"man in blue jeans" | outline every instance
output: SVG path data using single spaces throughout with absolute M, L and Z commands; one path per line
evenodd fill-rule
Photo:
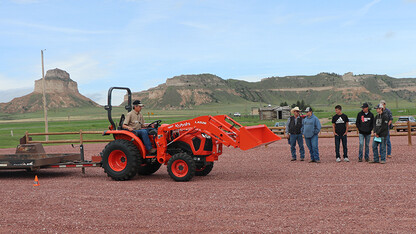
M 149 154 L 153 154 L 156 153 L 156 149 L 153 148 L 148 135 L 150 129 L 145 128 L 148 126 L 144 123 L 144 118 L 140 112 L 143 106 L 144 106 L 139 100 L 135 100 L 133 103 L 133 110 L 128 113 L 125 119 L 122 128 L 126 129 L 135 133 L 141 139 L 147 150 Z
M 383 107 L 384 108 L 383 111 L 389 117 L 389 121 L 388 125 L 389 129 L 386 139 L 387 153 L 387 158 L 391 158 L 392 149 L 390 137 L 390 129 L 392 128 L 393 116 L 391 110 L 389 110 L 386 106 L 386 102 L 385 100 L 381 100 L 380 103 Z
M 373 140 L 373 151 L 374 157 L 373 161 L 370 161 L 370 163 L 379 163 L 385 164 L 386 162 L 386 137 L 388 133 L 389 129 L 388 128 L 389 118 L 387 114 L 383 112 L 383 106 L 384 105 L 380 104 L 376 107 L 378 113 L 375 118 L 374 123 L 374 132 L 375 136 Z M 379 158 L 379 152 L 380 154 L 380 161 Z M 380 145 L 380 150 L 378 150 L 378 149 Z
M 362 107 L 362 111 L 357 114 L 356 122 L 356 126 L 359 132 L 359 153 L 358 162 L 362 162 L 363 160 L 363 152 L 364 142 L 365 144 L 365 152 L 364 157 L 366 162 L 370 161 L 369 160 L 369 147 L 371 135 L 372 130 L 374 126 L 374 116 L 369 109 L 369 105 L 367 103 L 363 103 Z
M 342 142 L 343 150 L 343 157 L 345 162 L 349 162 L 348 156 L 347 137 L 348 130 L 349 126 L 349 121 L 348 116 L 342 113 L 342 108 L 340 105 L 336 105 L 338 106 L 335 106 L 335 110 L 336 114 L 332 117 L 333 132 L 335 140 L 335 142 L 336 162 L 341 162 L 340 151 L 340 142 Z
M 285 132 L 288 136 L 289 138 L 289 142 L 291 146 L 291 153 L 292 157 L 291 161 L 296 161 L 296 142 L 297 142 L 299 146 L 300 156 L 300 160 L 304 162 L 305 153 L 303 143 L 303 137 L 301 133 L 302 125 L 302 118 L 300 115 L 300 110 L 297 106 L 291 110 L 292 116 L 288 118 L 288 120 L 286 124 Z
M 319 119 L 313 114 L 312 109 L 311 107 L 307 107 L 305 111 L 306 112 L 306 116 L 303 120 L 302 125 L 302 129 L 301 131 L 305 138 L 305 142 L 308 148 L 310 153 L 311 159 L 310 163 L 320 163 L 319 153 L 318 140 L 318 135 L 320 131 L 321 127 L 321 125 Z

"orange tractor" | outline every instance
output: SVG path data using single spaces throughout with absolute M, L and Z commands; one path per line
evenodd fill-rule
M 108 131 L 104 131 L 104 135 L 108 135 L 112 134 L 115 140 L 110 142 L 104 149 L 101 154 L 102 158 L 102 166 L 106 174 L 114 180 L 129 180 L 137 174 L 142 175 L 149 175 L 155 173 L 160 167 L 163 164 L 167 165 L 167 170 L 172 179 L 176 181 L 189 181 L 194 175 L 201 176 L 205 176 L 209 174 L 213 168 L 215 162 L 222 153 L 223 145 L 247 150 L 261 145 L 268 144 L 282 139 L 271 131 L 265 125 L 251 126 L 247 127 L 240 124 L 231 118 L 225 115 L 209 116 L 201 116 L 190 120 L 186 120 L 171 124 L 161 124 L 161 120 L 154 121 L 148 126 L 154 128 L 149 133 L 149 137 L 153 147 L 157 149 L 157 155 L 149 155 L 141 139 L 132 132 L 123 129 L 124 115 L 122 115 L 117 127 L 113 120 L 111 113 L 112 109 L 111 102 L 112 90 L 117 89 L 126 90 L 128 97 L 128 105 L 124 108 L 128 111 L 132 111 L 131 92 L 129 88 L 119 87 L 111 87 L 108 93 L 108 103 L 105 107 L 108 113 L 108 119 L 111 124 Z

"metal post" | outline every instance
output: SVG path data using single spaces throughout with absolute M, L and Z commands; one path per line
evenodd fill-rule
M 83 162 L 85 161 L 84 156 L 83 138 L 83 134 L 81 129 L 80 132 L 80 149 L 81 161 Z M 86 168 L 82 167 L 82 174 L 85 174 L 85 169 Z
M 407 123 L 408 127 L 407 131 L 408 129 L 408 145 L 411 146 L 412 144 L 412 140 L 411 129 L 412 131 L 411 127 L 411 123 L 409 120 Z
M 41 54 L 42 68 L 42 82 L 43 90 L 43 105 L 44 113 L 45 129 L 45 133 L 48 133 L 48 125 L 47 112 L 47 108 L 45 92 L 45 82 L 46 84 L 44 73 L 44 63 L 43 54 L 43 50 L 41 50 Z M 49 140 L 49 136 L 47 135 L 45 135 L 45 140 L 47 141 Z

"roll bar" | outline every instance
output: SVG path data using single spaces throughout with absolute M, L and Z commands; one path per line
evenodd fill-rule
M 129 113 L 132 109 L 132 94 L 130 89 L 126 87 L 111 87 L 108 92 L 108 104 L 104 106 L 105 110 L 107 110 L 108 114 L 108 119 L 110 123 L 113 127 L 113 129 L 116 129 L 116 126 L 112 118 L 111 111 L 112 113 L 112 107 L 111 103 L 112 97 L 112 91 L 116 89 L 121 90 L 126 90 L 127 92 L 128 98 L 128 102 L 126 106 L 125 107 L 125 108 Z

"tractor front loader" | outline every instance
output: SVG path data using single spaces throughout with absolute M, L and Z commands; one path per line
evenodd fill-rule
M 172 179 L 176 181 L 189 181 L 194 175 L 201 176 L 205 176 L 209 174 L 213 168 L 215 162 L 222 153 L 222 149 L 223 145 L 242 149 L 246 150 L 280 140 L 281 138 L 273 133 L 266 125 L 249 126 L 243 126 L 231 118 L 225 115 L 209 116 L 201 116 L 190 120 L 186 120 L 171 124 L 161 124 L 160 120 L 155 121 L 148 126 L 154 128 L 149 131 L 149 137 L 153 147 L 157 149 L 157 155 L 149 155 L 140 138 L 133 133 L 122 128 L 124 118 L 123 114 L 117 127 L 111 116 L 111 94 L 114 89 L 119 89 L 126 90 L 128 95 L 128 104 L 125 109 L 131 112 L 131 92 L 129 88 L 113 87 L 109 89 L 108 100 L 108 104 L 105 108 L 108 112 L 109 120 L 111 124 L 108 131 L 103 132 L 106 136 L 112 134 L 115 140 L 109 143 L 102 152 L 102 166 L 109 177 L 115 180 L 129 180 L 137 174 L 142 175 L 148 175 L 152 174 L 158 170 L 162 164 L 167 165 L 167 170 Z

